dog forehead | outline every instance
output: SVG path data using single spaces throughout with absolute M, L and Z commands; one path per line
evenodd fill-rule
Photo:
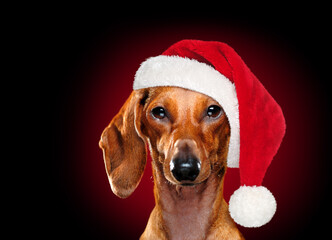
M 159 103 L 164 105 L 165 107 L 169 106 L 170 107 L 175 107 L 179 109 L 185 108 L 187 109 L 189 105 L 191 107 L 187 110 L 194 110 L 194 107 L 197 108 L 202 105 L 205 105 L 216 102 L 210 97 L 204 94 L 183 88 L 179 87 L 157 87 L 152 89 L 150 96 L 151 102 Z

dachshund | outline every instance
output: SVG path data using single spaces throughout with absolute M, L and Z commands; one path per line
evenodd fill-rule
M 155 206 L 150 216 L 145 230 L 141 236 L 140 240 L 175 239 L 183 240 L 214 239 L 244 239 L 230 215 L 227 204 L 223 197 L 223 186 L 224 178 L 227 168 L 227 158 L 230 135 L 230 125 L 222 107 L 213 99 L 201 93 L 178 87 L 152 87 L 133 91 L 119 112 L 103 132 L 99 144 L 102 150 L 106 169 L 112 190 L 119 198 L 125 198 L 132 194 L 138 185 L 145 169 L 148 145 L 151 153 L 154 187 Z

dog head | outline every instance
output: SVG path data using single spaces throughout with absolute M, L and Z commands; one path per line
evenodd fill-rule
M 133 91 L 127 101 L 102 134 L 100 144 L 103 151 L 106 168 L 113 192 L 118 196 L 124 198 L 129 196 L 136 188 L 143 174 L 146 162 L 146 143 L 150 148 L 152 157 L 155 162 L 162 167 L 162 171 L 165 177 L 171 184 L 180 185 L 194 185 L 204 182 L 213 172 L 217 172 L 226 167 L 230 129 L 228 120 L 221 106 L 213 99 L 203 94 L 177 87 L 155 87 Z

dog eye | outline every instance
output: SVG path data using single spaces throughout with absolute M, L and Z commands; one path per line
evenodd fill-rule
M 158 119 L 162 119 L 166 117 L 166 112 L 164 108 L 160 107 L 155 107 L 157 108 L 153 108 L 151 112 L 153 116 L 154 117 Z
M 221 115 L 222 111 L 221 107 L 220 107 L 216 105 L 212 105 L 208 107 L 207 112 L 208 117 L 213 118 L 217 118 Z

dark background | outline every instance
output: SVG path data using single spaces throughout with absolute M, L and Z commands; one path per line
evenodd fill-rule
M 27 191 L 22 199 L 27 205 L 22 212 L 23 222 L 20 233 L 48 239 L 58 238 L 75 239 L 138 239 L 144 230 L 154 203 L 150 159 L 141 183 L 132 196 L 124 200 L 117 198 L 111 191 L 105 171 L 101 151 L 97 146 L 102 131 L 108 124 L 130 94 L 135 73 L 142 61 L 149 57 L 159 55 L 172 44 L 183 39 L 215 40 L 225 42 L 234 48 L 283 109 L 287 127 L 285 138 L 265 177 L 263 185 L 272 191 L 277 201 L 277 212 L 271 222 L 258 229 L 239 228 L 247 239 L 296 239 L 300 237 L 317 236 L 328 231 L 328 220 L 324 215 L 331 212 L 329 191 L 330 143 L 329 82 L 330 51 L 328 20 L 321 6 L 317 7 L 275 9 L 270 3 L 268 8 L 254 12 L 248 10 L 240 12 L 227 8 L 212 6 L 205 13 L 183 12 L 175 13 L 171 6 L 165 14 L 156 10 L 123 14 L 118 8 L 108 8 L 101 11 L 57 8 L 52 12 L 45 11 L 40 15 L 31 16 L 34 20 L 25 24 L 25 37 L 30 41 L 29 53 L 36 51 L 35 69 L 39 74 L 32 87 L 41 89 L 33 100 L 43 113 L 39 121 L 42 132 L 36 148 L 48 154 L 42 154 L 42 160 L 34 163 L 37 168 L 32 175 L 34 191 Z M 238 169 L 229 169 L 226 176 L 224 195 L 227 201 L 232 192 L 239 187 Z M 27 215 L 36 217 L 32 221 Z

